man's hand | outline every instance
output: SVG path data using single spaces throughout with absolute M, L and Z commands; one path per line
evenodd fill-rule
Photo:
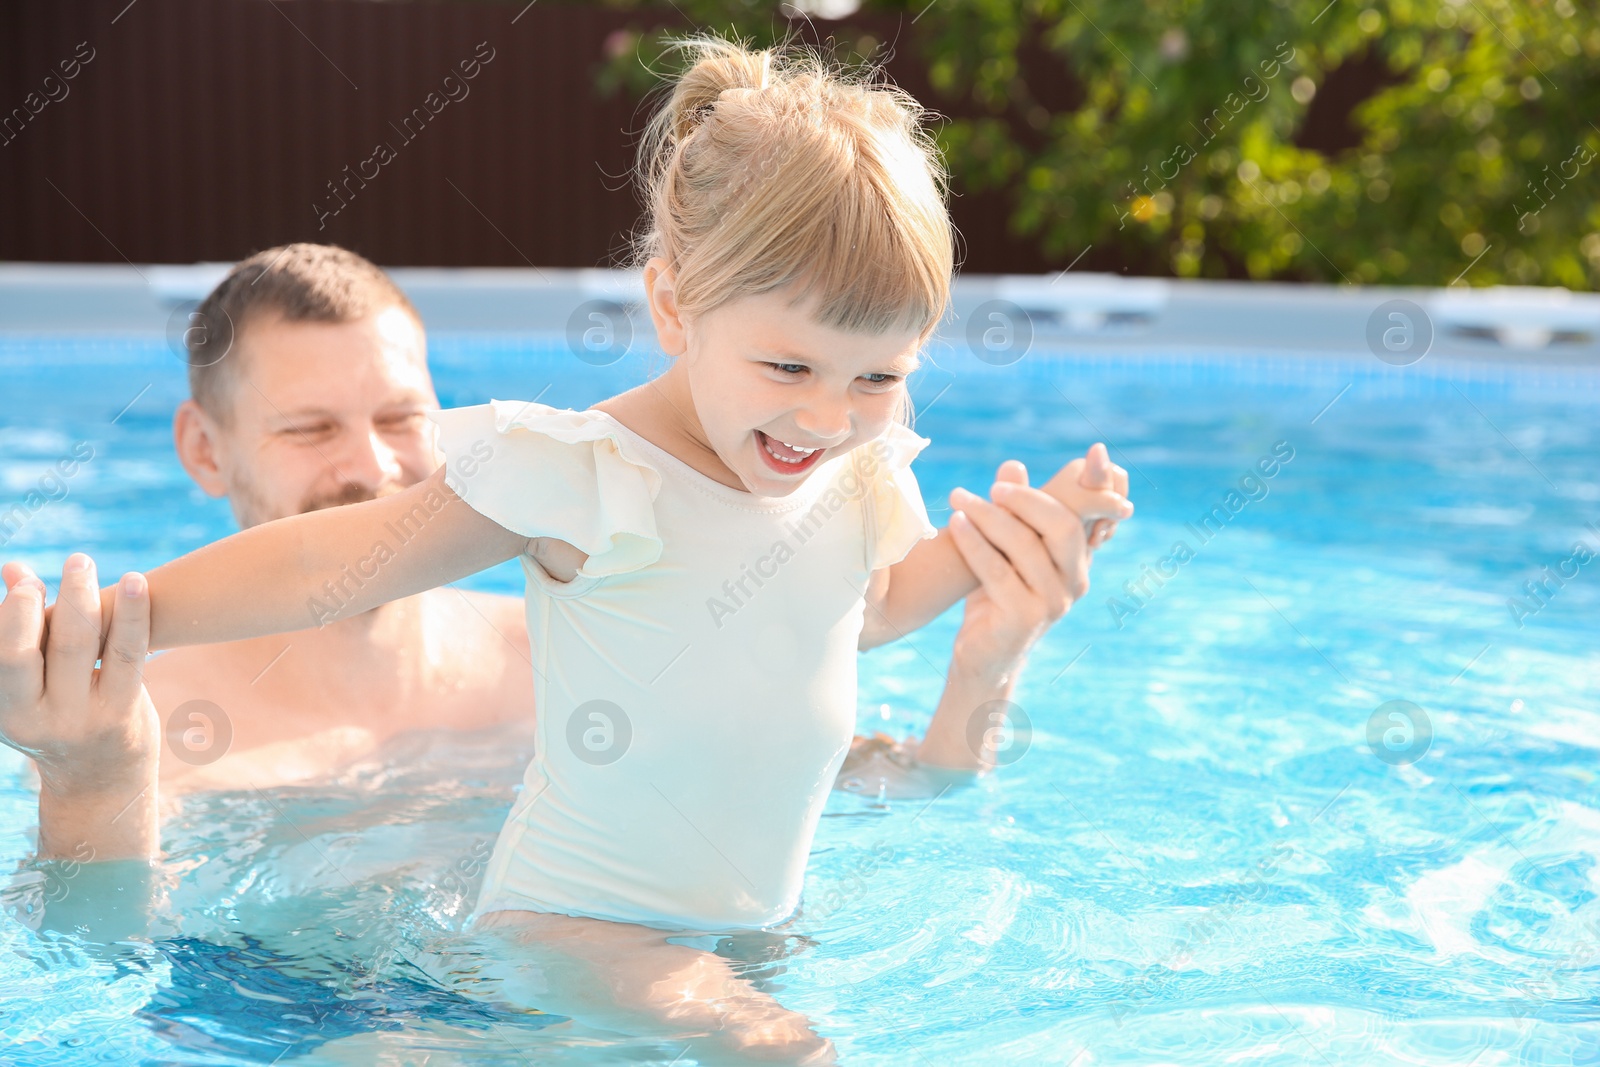
M 1084 457 L 1069 462 L 1041 488 L 1029 488 L 1027 470 L 1019 460 L 1008 460 L 999 467 L 988 503 L 967 493 L 962 499 L 963 519 L 952 518 L 951 527 L 963 557 L 983 585 L 966 598 L 963 626 L 956 640 L 956 659 L 975 673 L 999 674 L 999 664 L 1020 660 L 1024 653 L 1087 592 L 1093 550 L 1113 537 L 1119 521 L 1132 515 L 1127 472 L 1111 462 L 1104 444 L 1095 443 Z
M 1089 577 L 1088 519 L 1043 489 L 1029 487 L 1026 468 L 1017 460 L 1008 460 L 999 468 L 989 502 L 965 492 L 951 500 L 959 507 L 949 523 L 958 549 L 982 585 L 965 599 L 963 622 L 952 653 L 958 665 L 972 673 L 998 677 L 1015 671 L 1028 649 L 1088 591 Z M 1093 515 L 1116 516 L 1132 509 L 1120 497 L 1103 490 L 1084 490 L 1075 486 L 1073 495 Z
M 1126 500 L 1127 474 L 1111 463 L 1103 445 L 1096 444 L 1085 458 L 1068 463 L 1044 488 L 1029 488 L 1026 468 L 1017 460 L 1007 460 L 999 469 L 988 502 L 962 489 L 951 494 L 957 512 L 949 523 L 957 548 L 981 585 L 966 597 L 962 627 L 956 637 L 946 688 L 928 730 L 914 751 L 919 770 L 982 771 L 993 763 L 994 753 L 974 747 L 973 736 L 988 737 L 992 730 L 973 730 L 973 716 L 1009 699 L 1031 646 L 1088 591 L 1093 548 L 1111 537 L 1117 522 L 1132 515 L 1132 505 Z M 857 746 L 851 779 L 869 784 L 876 766 L 879 781 L 893 776 L 881 770 L 885 757 L 868 742 Z
M 160 729 L 157 713 L 141 681 L 149 634 L 149 598 L 144 576 L 130 572 L 116 588 L 108 625 L 102 625 L 101 599 L 93 560 L 80 553 L 69 557 L 63 570 L 61 591 L 46 627 L 45 586 L 27 567 L 11 562 L 1 570 L 7 594 L 0 604 L 0 741 L 34 758 L 41 780 L 39 858 L 146 858 L 158 849 L 156 822 Z

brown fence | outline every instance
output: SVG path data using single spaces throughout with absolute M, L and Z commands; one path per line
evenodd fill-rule
M 637 200 L 628 180 L 634 134 L 644 119 L 636 99 L 602 96 L 594 86 L 607 36 L 640 16 L 584 6 L 282 0 L 5 0 L 0 15 L 0 260 L 173 263 L 236 258 L 290 240 L 336 241 L 386 265 L 611 266 L 637 218 Z M 1003 199 L 962 195 L 953 206 L 970 271 L 1027 271 L 1051 266 L 1028 243 L 1005 236 Z M 921 89 L 915 65 L 902 61 L 889 71 L 915 93 Z

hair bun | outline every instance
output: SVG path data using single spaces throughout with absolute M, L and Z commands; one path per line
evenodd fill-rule
M 920 125 L 925 112 L 911 96 L 881 77 L 879 68 L 845 69 L 812 47 L 784 44 L 756 52 L 735 41 L 700 35 L 671 42 L 681 73 L 670 78 L 640 142 L 637 171 L 646 208 L 645 226 L 633 238 L 634 260 L 640 267 L 658 258 L 674 273 L 678 311 L 691 319 L 733 299 L 793 286 L 815 301 L 814 318 L 819 324 L 853 332 L 880 333 L 900 326 L 928 337 L 948 303 L 954 239 L 945 202 L 946 177 L 933 136 Z
M 671 116 L 671 134 L 678 141 L 686 140 L 705 120 L 725 94 L 734 90 L 758 90 L 766 88 L 770 81 L 772 54 L 770 50 L 751 52 L 736 43 L 712 37 L 697 37 L 671 43 L 672 50 L 691 52 L 697 56 L 693 64 L 678 77 L 665 111 Z

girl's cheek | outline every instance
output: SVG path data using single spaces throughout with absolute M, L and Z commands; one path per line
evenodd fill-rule
M 902 409 L 907 403 L 907 394 L 903 385 L 893 390 L 874 395 L 861 409 L 865 417 L 862 422 L 870 422 L 875 429 L 874 436 L 886 429 L 890 423 L 894 422 Z

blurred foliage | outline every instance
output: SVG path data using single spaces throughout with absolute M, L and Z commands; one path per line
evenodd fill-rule
M 916 63 L 933 91 L 922 102 L 949 117 L 938 130 L 959 190 L 1003 189 L 1013 206 L 1010 225 L 1063 265 L 1091 245 L 1142 272 L 1189 276 L 1419 284 L 1540 284 L 1592 289 L 1600 282 L 1600 126 L 1600 6 L 1588 0 L 1212 0 L 865 0 L 858 15 L 813 24 L 840 43 L 839 58 L 883 57 L 883 24 L 896 27 L 894 68 Z M 731 0 L 610 0 L 609 6 L 639 10 L 642 28 L 668 19 L 768 43 L 800 24 L 788 6 Z M 602 85 L 641 90 L 672 62 L 661 57 L 662 31 L 643 28 L 611 40 Z M 1320 106 L 1323 133 L 1308 137 L 1307 117 Z

